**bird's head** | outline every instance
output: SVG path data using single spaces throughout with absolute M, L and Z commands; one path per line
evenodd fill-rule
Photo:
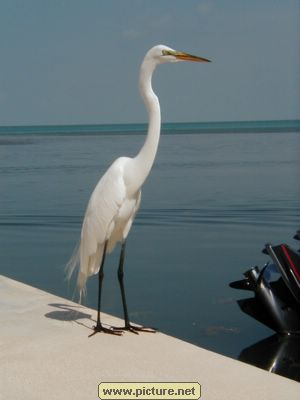
M 197 62 L 211 62 L 208 59 L 197 56 L 192 55 L 184 52 L 175 50 L 167 46 L 163 45 L 158 45 L 151 48 L 146 55 L 146 59 L 155 63 L 156 64 L 160 64 L 168 62 L 188 61 Z

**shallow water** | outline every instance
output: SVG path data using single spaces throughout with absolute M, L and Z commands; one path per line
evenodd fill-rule
M 271 330 L 241 312 L 236 302 L 240 298 L 249 297 L 249 293 L 231 289 L 228 285 L 231 281 L 241 279 L 244 270 L 255 265 L 262 266 L 268 258 L 260 252 L 266 242 L 276 243 L 286 242 L 297 248 L 297 243 L 291 237 L 299 227 L 300 208 L 299 204 L 300 186 L 300 137 L 298 132 L 202 134 L 182 133 L 162 135 L 155 165 L 143 189 L 142 205 L 128 239 L 125 273 L 128 302 L 131 318 L 138 323 L 156 327 L 161 331 L 237 359 L 243 349 L 273 334 Z M 64 297 L 71 298 L 74 290 L 64 279 L 64 268 L 79 238 L 82 219 L 89 196 L 99 178 L 111 162 L 120 155 L 135 155 L 145 139 L 142 134 L 54 134 L 20 133 L 0 135 L 0 174 L 1 178 L 0 245 L 1 262 L 0 273 Z M 118 248 L 107 260 L 103 297 L 103 311 L 121 316 L 121 301 L 116 277 Z M 96 308 L 97 278 L 89 280 L 86 305 Z

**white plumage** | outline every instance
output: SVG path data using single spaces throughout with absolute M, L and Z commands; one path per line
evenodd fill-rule
M 141 188 L 151 169 L 155 158 L 159 142 L 161 121 L 159 100 L 152 89 L 152 75 L 157 65 L 168 62 L 185 61 L 207 61 L 209 60 L 176 51 L 164 45 L 158 45 L 149 50 L 144 59 L 140 69 L 139 88 L 149 115 L 149 125 L 145 142 L 138 154 L 134 158 L 120 157 L 109 167 L 96 186 L 89 200 L 83 222 L 79 249 L 76 256 L 72 258 L 67 267 L 69 278 L 77 266 L 79 266 L 77 285 L 81 298 L 85 292 L 87 278 L 99 272 L 98 314 L 95 332 L 102 331 L 112 333 L 113 331 L 103 327 L 100 321 L 101 290 L 103 277 L 103 269 L 105 253 L 113 250 L 117 242 L 122 242 L 122 246 L 118 274 L 121 290 L 125 322 L 125 328 L 135 332 L 137 328 L 131 326 L 129 322 L 123 283 L 123 265 L 125 250 L 125 242 L 140 204 L 141 198 Z
M 106 172 L 96 186 L 89 201 L 82 226 L 80 248 L 80 267 L 77 284 L 81 294 L 85 290 L 86 280 L 90 276 L 98 273 L 103 254 L 104 244 L 108 239 L 107 250 L 108 253 L 112 252 L 117 242 L 122 241 L 126 239 L 140 204 L 141 194 L 140 189 L 134 193 L 129 192 L 126 186 L 125 169 L 127 163 L 131 162 L 131 158 L 121 157 L 114 162 Z

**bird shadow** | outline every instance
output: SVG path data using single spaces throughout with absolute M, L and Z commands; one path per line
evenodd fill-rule
M 71 321 L 83 326 L 89 329 L 93 329 L 88 325 L 85 323 L 81 320 L 88 320 L 93 322 L 97 322 L 92 318 L 92 315 L 85 312 L 80 311 L 81 305 L 74 305 L 58 303 L 49 303 L 48 305 L 56 309 L 45 314 L 45 317 L 48 318 L 61 321 Z

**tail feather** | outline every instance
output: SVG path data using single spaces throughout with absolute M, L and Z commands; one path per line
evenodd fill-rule
M 79 297 L 79 303 L 81 304 L 85 297 L 87 292 L 86 288 L 86 284 L 87 280 L 90 276 L 98 273 L 100 265 L 101 260 L 103 256 L 103 245 L 99 245 L 94 253 L 90 255 L 86 254 L 85 249 L 82 243 L 76 247 L 69 261 L 66 266 L 66 279 L 69 281 L 77 269 L 78 273 L 77 280 L 77 285 L 76 289 L 78 293 Z
M 79 270 L 77 281 L 77 287 L 79 294 L 79 302 L 81 305 L 83 301 L 86 296 L 86 291 L 87 293 L 86 286 L 87 276 L 80 271 Z
M 75 270 L 79 268 L 80 260 L 80 245 L 78 244 L 75 248 L 72 255 L 65 268 L 66 278 L 69 281 L 73 275 L 75 271 Z
M 75 295 L 77 298 L 76 294 L 78 293 L 79 297 L 79 303 L 82 304 L 82 302 L 86 294 L 86 280 L 87 278 L 81 273 L 80 268 L 80 244 L 78 244 L 74 250 L 72 255 L 65 268 L 66 278 L 69 282 L 76 270 L 78 271 L 77 284 L 75 291 Z

